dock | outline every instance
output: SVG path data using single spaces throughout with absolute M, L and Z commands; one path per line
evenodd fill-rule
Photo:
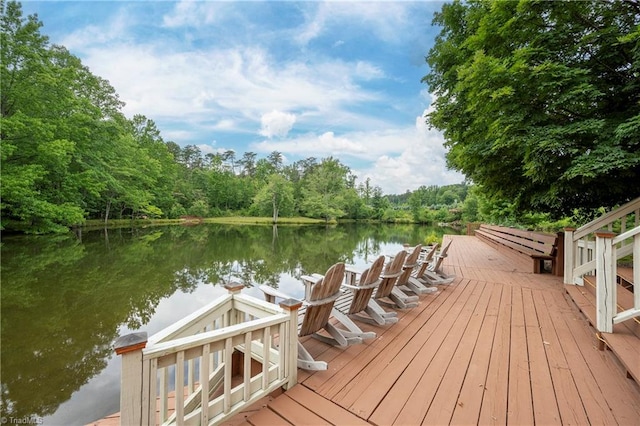
M 599 349 L 601 341 L 587 318 L 568 295 L 560 277 L 549 274 L 532 274 L 529 259 L 493 247 L 472 236 L 445 236 L 453 239 L 444 271 L 457 277 L 451 285 L 441 286 L 438 294 L 422 296 L 419 307 L 399 313 L 399 323 L 384 328 L 362 324 L 362 329 L 376 331 L 378 338 L 343 350 L 309 339 L 304 343 L 315 358 L 329 362 L 329 370 L 312 373 L 299 371 L 299 384 L 255 409 L 236 416 L 233 423 L 254 426 L 281 424 L 371 424 L 375 425 L 452 424 L 515 424 L 580 424 L 632 425 L 640 420 L 640 388 L 611 351 Z M 640 364 L 640 337 L 634 347 Z
M 629 369 L 629 360 L 621 362 L 614 350 L 600 350 L 607 346 L 592 325 L 592 315 L 579 309 L 592 309 L 593 305 L 575 302 L 558 275 L 531 273 L 531 261 L 524 256 L 497 249 L 473 236 L 444 236 L 453 241 L 444 265 L 444 272 L 457 276 L 453 283 L 439 287 L 439 293 L 421 296 L 419 307 L 399 312 L 399 323 L 384 327 L 361 324 L 363 330 L 377 332 L 377 338 L 345 349 L 333 347 L 311 338 L 302 341 L 315 359 L 328 362 L 328 370 L 316 372 L 299 371 L 297 385 L 286 391 L 276 392 L 223 424 L 262 426 L 279 424 L 306 425 L 332 425 L 497 424 L 527 425 L 576 424 L 633 425 L 640 419 L 640 387 Z M 640 366 L 640 337 L 632 335 L 625 343 L 628 353 L 637 354 Z M 92 424 L 119 424 L 115 415 Z

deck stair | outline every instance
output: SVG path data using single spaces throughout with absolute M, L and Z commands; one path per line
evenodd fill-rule
M 640 355 L 637 351 L 637 343 L 640 338 L 640 318 L 636 318 L 613 325 L 613 333 L 597 333 L 602 349 L 606 348 L 612 351 L 626 371 L 628 377 L 633 379 L 640 384 Z M 592 275 L 583 276 L 584 286 L 566 285 L 565 288 L 567 293 L 587 319 L 591 326 L 596 327 L 596 277 Z M 618 273 L 617 298 L 616 312 L 621 312 L 634 307 L 634 293 L 628 288 L 628 284 L 633 285 L 632 278 L 632 270 L 623 267 Z
M 627 287 L 631 286 L 631 282 L 640 283 L 640 197 L 639 197 L 578 228 L 565 228 L 564 257 L 564 284 L 584 286 L 584 276 L 596 275 L 596 329 L 602 333 L 614 333 L 614 325 L 640 318 L 640 291 L 633 292 L 633 305 L 622 311 L 618 310 L 617 293 L 615 289 L 621 281 L 620 275 L 617 270 L 620 262 L 630 262 L 632 266 L 632 273 L 623 276 L 622 280 L 627 283 Z

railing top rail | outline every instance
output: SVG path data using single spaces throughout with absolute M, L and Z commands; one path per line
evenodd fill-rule
M 180 338 L 165 342 L 157 343 L 150 347 L 143 348 L 143 359 L 151 359 L 160 357 L 218 341 L 222 341 L 228 338 L 276 325 L 290 320 L 290 315 L 283 313 L 267 317 L 245 322 L 220 329 Z
M 633 228 L 613 238 L 612 243 L 615 244 L 619 243 L 629 238 L 631 238 L 637 235 L 640 235 L 640 226 Z
M 234 295 L 226 294 L 215 299 L 210 303 L 178 321 L 151 336 L 149 339 L 150 344 L 161 342 L 166 339 L 179 334 L 181 330 L 189 327 L 193 323 L 206 316 L 211 312 L 216 310 L 221 306 L 232 301 Z
M 580 227 L 574 232 L 573 239 L 575 241 L 598 230 L 636 210 L 640 209 L 640 197 L 639 197 L 615 209 L 600 217 Z
M 266 315 L 271 315 L 284 313 L 284 310 L 279 306 L 261 299 L 239 293 L 233 295 L 234 305 L 235 308 L 242 311 L 257 310 L 262 311 L 266 317 Z

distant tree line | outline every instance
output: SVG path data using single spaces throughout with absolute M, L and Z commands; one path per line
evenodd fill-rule
M 177 218 L 187 215 L 205 217 L 228 215 L 272 216 L 274 221 L 283 216 L 302 216 L 327 220 L 343 219 L 396 221 L 401 215 L 398 208 L 368 179 L 360 184 L 350 169 L 335 158 L 316 159 L 312 157 L 284 166 L 282 153 L 274 152 L 262 159 L 254 152 L 239 154 L 232 150 L 220 153 L 204 153 L 195 145 L 180 146 L 173 141 L 165 141 L 155 123 L 141 114 L 129 119 L 122 113 L 123 103 L 109 82 L 95 75 L 64 47 L 50 44 L 48 38 L 40 32 L 42 25 L 37 16 L 23 17 L 21 3 L 2 1 L 1 6 L 1 74 L 2 88 L 0 108 L 1 127 L 0 158 L 2 164 L 1 183 L 2 229 L 37 233 L 65 230 L 88 219 L 141 218 Z M 425 204 L 442 204 L 461 199 L 458 194 L 441 194 L 433 201 L 424 199 Z

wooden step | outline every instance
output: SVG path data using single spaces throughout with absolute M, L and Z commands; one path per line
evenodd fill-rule
M 634 379 L 640 385 L 640 363 L 638 362 L 640 345 L 640 318 L 636 318 L 614 325 L 612 333 L 599 333 L 599 337 L 602 341 L 616 356 L 627 372 L 627 376 Z M 565 285 L 566 291 L 594 328 L 596 327 L 596 303 L 595 276 L 584 276 L 584 286 L 574 285 Z M 633 294 L 621 285 L 618 285 L 618 312 L 633 306 Z
M 633 267 L 624 267 L 618 266 L 617 269 L 618 282 L 624 287 L 632 292 L 633 292 Z

